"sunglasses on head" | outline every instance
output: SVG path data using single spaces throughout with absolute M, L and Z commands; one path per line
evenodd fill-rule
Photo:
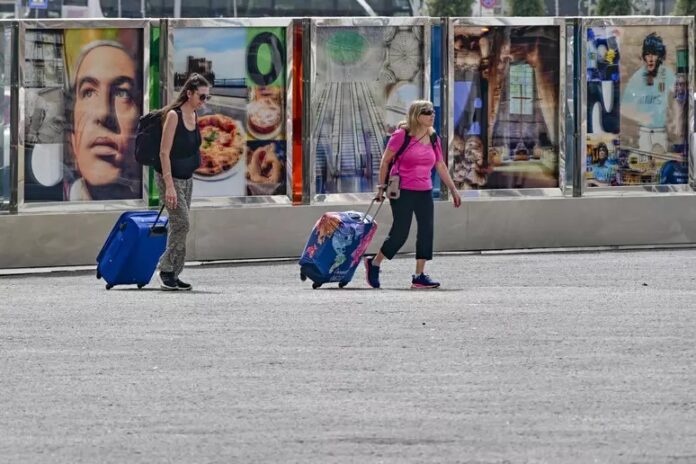
M 420 111 L 420 115 L 424 115 L 429 116 L 434 114 L 434 110 L 432 109 L 428 109 Z

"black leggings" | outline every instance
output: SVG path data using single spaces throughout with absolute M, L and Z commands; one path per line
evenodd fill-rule
M 431 260 L 433 251 L 434 207 L 432 196 L 432 190 L 424 191 L 415 191 L 401 189 L 400 198 L 390 201 L 393 217 L 393 223 L 388 235 L 380 250 L 385 257 L 391 260 L 407 240 L 413 215 L 415 213 L 417 224 L 416 259 Z

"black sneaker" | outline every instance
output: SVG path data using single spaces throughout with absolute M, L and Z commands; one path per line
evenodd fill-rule
M 179 287 L 177 283 L 177 279 L 175 278 L 173 273 L 165 272 L 160 272 L 159 276 L 160 278 L 161 284 L 160 286 L 162 290 L 166 290 L 171 291 L 179 290 Z
M 177 278 L 176 280 L 176 284 L 179 290 L 183 290 L 185 291 L 192 290 L 192 285 L 188 283 L 184 282 Z
M 374 258 L 369 258 L 365 257 L 366 276 L 367 282 L 370 287 L 375 288 L 380 288 L 380 283 L 379 279 L 380 267 L 372 264 Z

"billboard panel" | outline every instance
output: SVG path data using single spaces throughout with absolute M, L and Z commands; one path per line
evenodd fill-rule
M 315 37 L 316 55 L 311 106 L 312 150 L 315 156 L 315 194 L 326 194 L 370 192 L 376 190 L 380 160 L 390 134 L 395 130 L 399 122 L 405 119 L 410 102 L 424 97 L 424 26 L 354 26 L 338 27 L 318 27 Z
M 210 100 L 197 117 L 202 136 L 201 153 L 201 166 L 194 174 L 193 197 L 237 197 L 263 195 L 285 195 L 287 158 L 285 117 L 286 93 L 286 46 L 285 27 L 185 27 L 173 29 L 174 89 L 177 93 L 190 74 L 195 72 L 203 75 L 213 84 Z M 225 161 L 218 164 L 215 159 Z
M 454 128 L 454 137 L 449 143 L 451 175 L 458 189 L 513 189 L 558 187 L 559 143 L 560 45 L 560 28 L 556 26 L 467 26 L 453 27 L 453 113 L 450 122 Z
M 587 79 L 586 88 L 587 128 L 585 178 L 587 187 L 606 187 L 640 185 L 671 185 L 688 183 L 688 150 L 687 135 L 688 105 L 688 56 L 687 27 L 680 25 L 663 25 L 617 26 L 587 27 L 586 64 Z
M 25 117 L 24 202 L 121 200 L 142 198 L 142 167 L 136 162 L 133 154 L 135 129 L 143 107 L 143 28 L 76 28 L 72 29 L 27 29 L 24 39 L 24 68 L 22 85 L 25 89 Z

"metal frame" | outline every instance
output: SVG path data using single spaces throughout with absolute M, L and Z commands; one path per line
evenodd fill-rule
M 448 46 L 448 63 L 454 63 L 454 49 L 451 45 L 454 40 L 454 28 L 458 26 L 489 27 L 540 26 L 556 26 L 559 30 L 559 61 L 561 65 L 558 81 L 559 89 L 557 113 L 558 147 L 558 173 L 559 187 L 555 188 L 505 189 L 487 189 L 467 190 L 459 191 L 462 196 L 468 198 L 485 198 L 516 199 L 520 197 L 556 197 L 565 195 L 564 184 L 562 180 L 565 176 L 565 164 L 561 162 L 566 158 L 565 147 L 563 143 L 565 135 L 564 122 L 563 118 L 566 95 L 565 83 L 567 78 L 566 71 L 562 64 L 566 62 L 566 55 L 567 51 L 564 45 L 566 41 L 565 19 L 549 17 L 479 17 L 477 18 L 450 18 L 449 23 L 447 42 Z M 449 66 L 447 78 L 448 84 L 448 110 L 451 117 L 454 112 L 454 88 L 451 84 L 454 80 L 454 66 Z M 449 118 L 447 124 L 449 141 L 454 137 L 454 125 Z M 448 149 L 447 154 L 449 166 L 452 161 Z
M 336 17 L 332 18 L 312 18 L 310 28 L 311 45 L 310 52 L 311 65 L 304 71 L 309 77 L 310 85 L 313 89 L 316 82 L 317 44 L 316 45 L 317 29 L 324 27 L 388 27 L 419 26 L 423 27 L 423 56 L 424 60 L 423 79 L 423 95 L 425 99 L 430 99 L 431 83 L 430 75 L 431 69 L 431 26 L 439 23 L 441 18 L 425 17 Z M 374 192 L 323 194 L 316 194 L 316 151 L 314 141 L 312 137 L 314 133 L 313 118 L 310 119 L 309 129 L 310 133 L 309 138 L 310 149 L 304 153 L 304 161 L 310 170 L 303 182 L 310 182 L 309 193 L 311 203 L 342 203 L 369 202 L 374 196 Z M 307 112 L 311 112 L 311 95 L 306 95 L 306 104 Z
M 110 19 L 106 20 L 84 19 L 43 19 L 41 20 L 23 20 L 18 22 L 18 39 L 16 60 L 18 68 L 18 120 L 12 132 L 17 136 L 17 207 L 20 212 L 89 212 L 119 210 L 147 206 L 147 199 L 144 195 L 141 199 L 128 200 L 84 201 L 38 202 L 25 203 L 24 198 L 25 180 L 24 176 L 25 168 L 25 104 L 26 90 L 23 85 L 23 79 L 26 72 L 25 57 L 25 37 L 28 30 L 102 29 L 107 28 L 121 28 L 142 29 L 143 47 L 143 70 L 142 75 L 143 103 L 143 113 L 149 112 L 149 97 L 147 93 L 147 71 L 149 67 L 149 51 L 150 19 Z M 147 177 L 147 170 L 143 168 L 142 178 L 145 183 Z
M 311 109 L 312 84 L 311 73 L 313 61 L 313 56 L 310 52 L 313 41 L 313 30 L 310 18 L 301 18 L 302 36 L 302 90 L 303 94 L 302 107 L 302 204 L 309 204 L 311 200 L 311 181 L 313 174 L 312 165 L 310 161 L 312 145 L 311 116 L 310 107 Z
M 583 142 L 580 137 L 581 129 L 580 115 L 582 108 L 580 98 L 577 98 L 579 94 L 579 89 L 582 85 L 582 80 L 579 78 L 574 78 L 571 83 L 566 78 L 567 100 L 568 102 L 566 110 L 570 116 L 567 121 L 567 135 L 571 133 L 573 136 L 570 142 L 571 152 L 567 154 L 565 162 L 568 163 L 568 157 L 572 155 L 571 162 L 566 165 L 566 181 L 570 180 L 570 185 L 566 185 L 566 192 L 571 194 L 574 197 L 581 197 L 581 183 L 582 177 L 581 170 L 581 158 L 578 154 L 582 152 L 581 148 Z M 566 24 L 567 38 L 567 45 L 568 67 L 573 70 L 566 75 L 569 76 L 575 76 L 575 70 L 580 69 L 580 54 L 575 52 L 582 42 L 582 38 L 578 18 L 569 18 Z
M 577 96 L 581 106 L 579 119 L 578 162 L 578 184 L 581 196 L 618 196 L 662 193 L 667 194 L 683 194 L 687 192 L 693 192 L 696 187 L 695 154 L 692 137 L 694 129 L 694 103 L 693 98 L 695 85 L 694 70 L 694 17 L 676 17 L 635 16 L 631 17 L 582 18 L 579 25 L 580 35 L 580 76 L 585 74 L 587 67 L 587 43 L 585 39 L 588 27 L 604 27 L 615 26 L 620 27 L 643 26 L 673 26 L 685 27 L 687 31 L 688 69 L 688 112 L 686 129 L 688 149 L 689 179 L 689 184 L 661 185 L 650 184 L 646 185 L 606 187 L 588 187 L 585 177 L 586 162 L 585 145 L 587 138 L 587 90 L 586 79 L 581 79 L 579 92 Z
M 17 135 L 14 128 L 18 126 L 19 117 L 18 110 L 19 93 L 18 68 L 18 61 L 13 58 L 17 56 L 19 45 L 18 34 L 19 26 L 19 22 L 15 21 L 1 21 L 3 32 L 8 26 L 10 29 L 10 48 L 11 52 L 10 57 L 5 58 L 10 60 L 10 75 L 5 78 L 9 78 L 10 94 L 10 141 L 9 152 L 4 155 L 8 156 L 9 166 L 9 197 L 6 202 L 0 199 L 0 212 L 8 212 L 13 214 L 17 213 L 18 198 L 17 181 L 18 172 L 17 145 Z
M 293 138 L 292 109 L 293 98 L 292 93 L 293 74 L 292 70 L 294 18 L 221 18 L 219 19 L 173 19 L 161 20 L 161 24 L 166 24 L 162 29 L 162 38 L 166 37 L 166 47 L 161 56 L 163 62 L 161 69 L 163 80 L 164 97 L 162 101 L 165 106 L 174 94 L 173 80 L 174 68 L 173 52 L 174 48 L 174 33 L 175 29 L 194 28 L 233 28 L 272 27 L 285 28 L 286 50 L 286 73 L 285 77 L 286 97 L 285 105 L 286 175 L 286 195 L 259 195 L 253 196 L 193 198 L 192 207 L 255 206 L 267 204 L 292 204 L 292 142 Z
M 449 134 L 450 100 L 449 87 L 450 89 L 449 71 L 450 67 L 449 50 L 450 23 L 448 18 L 440 18 L 441 44 L 440 55 L 441 53 L 440 86 L 440 119 L 440 127 L 438 130 L 441 142 L 441 147 L 443 154 L 449 152 L 449 144 L 450 138 Z M 449 189 L 440 178 L 440 200 L 448 200 L 449 196 Z M 444 159 L 448 166 L 449 159 Z
M 572 155 L 576 152 L 576 135 L 573 85 L 578 79 L 569 79 L 568 76 L 574 76 L 575 66 L 574 60 L 575 56 L 575 22 L 572 18 L 565 20 L 561 30 L 565 37 L 565 41 L 561 41 L 562 52 L 565 56 L 565 74 L 566 78 L 559 83 L 565 97 L 561 102 L 561 107 L 559 117 L 560 136 L 559 145 L 560 149 L 559 156 L 559 186 L 564 194 L 572 196 L 573 190 L 573 181 L 572 176 L 575 171 L 572 162 L 576 158 Z M 564 64 L 562 60 L 560 64 L 563 69 Z

